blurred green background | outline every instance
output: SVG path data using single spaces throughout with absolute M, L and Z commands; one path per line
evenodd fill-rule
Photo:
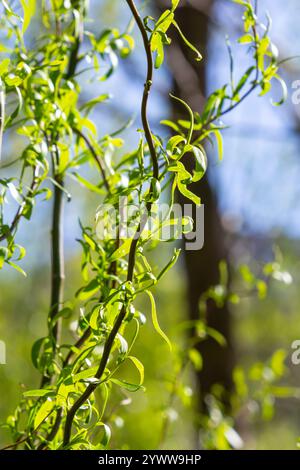
M 209 184 L 215 197 L 213 210 L 217 212 L 224 231 L 226 256 L 232 271 L 232 290 L 239 289 L 237 269 L 241 262 L 256 266 L 272 259 L 274 246 L 281 250 L 284 270 L 289 271 L 294 279 L 291 285 L 272 281 L 267 297 L 261 300 L 251 295 L 241 299 L 239 304 L 230 306 L 231 322 L 230 326 L 236 363 L 246 369 L 255 363 L 268 360 L 278 348 L 286 351 L 284 385 L 300 387 L 299 367 L 291 364 L 291 343 L 300 337 L 299 304 L 300 263 L 299 258 L 300 214 L 297 177 L 299 170 L 299 107 L 292 105 L 290 98 L 282 109 L 274 110 L 269 103 L 253 98 L 225 122 L 233 126 L 225 134 L 224 162 L 218 165 L 212 148 Z M 51 208 L 46 202 L 39 202 L 32 224 L 23 221 L 18 241 L 28 249 L 24 263 L 27 279 L 7 268 L 0 272 L 0 337 L 7 346 L 7 365 L 0 365 L 0 422 L 4 421 L 17 405 L 24 387 L 35 388 L 39 377 L 30 363 L 31 344 L 45 333 L 49 295 L 49 237 Z M 135 347 L 135 356 L 143 358 L 146 373 L 145 382 L 146 391 L 132 394 L 132 404 L 111 410 L 114 433 L 110 448 L 154 449 L 159 446 L 171 449 L 193 449 L 199 446 L 197 421 L 198 393 L 195 374 L 189 369 L 183 374 L 181 396 L 169 406 L 168 381 L 174 376 L 176 365 L 168 349 L 151 325 L 149 300 L 145 298 L 141 308 L 148 320 Z M 300 402 L 295 398 L 276 399 L 274 417 L 270 421 L 261 419 L 259 413 L 243 411 L 235 426 L 242 438 L 246 449 L 295 449 L 300 430 Z M 239 33 L 238 10 L 227 1 L 195 2 L 189 4 L 201 10 L 208 23 L 206 70 L 206 90 L 211 90 L 227 79 L 228 65 L 224 35 L 229 34 L 234 38 Z M 138 113 L 138 99 L 142 88 L 144 71 L 139 45 L 129 64 L 122 63 L 111 84 L 85 89 L 87 99 L 105 90 L 113 93 L 119 106 L 109 105 L 95 116 L 101 135 L 118 127 L 126 118 Z M 187 332 L 178 326 L 189 318 L 190 288 L 184 256 L 162 281 L 156 293 L 160 323 L 174 344 L 184 347 Z M 81 284 L 80 265 L 80 246 L 73 240 L 80 234 L 78 218 L 91 225 L 98 202 L 95 196 L 88 195 L 70 179 L 68 188 L 73 200 L 67 205 L 65 227 L 66 257 L 66 300 L 71 299 Z M 278 3 L 262 0 L 259 6 L 262 13 L 268 7 L 274 21 L 274 41 L 287 57 L 299 52 L 300 40 L 297 22 L 300 12 L 296 0 L 287 0 L 284 13 Z M 172 112 L 167 93 L 175 82 L 171 65 L 158 74 L 150 116 L 155 126 Z M 92 17 L 97 19 L 90 26 L 94 29 L 104 25 L 119 24 L 120 28 L 130 19 L 126 8 L 117 1 L 99 2 L 91 1 Z M 22 149 L 22 138 L 11 135 L 5 146 L 4 161 L 11 159 Z M 153 253 L 153 263 L 159 266 L 171 256 L 172 246 L 168 244 Z M 299 64 L 294 62 L 284 71 L 291 93 L 293 81 L 299 74 Z M 162 424 L 166 412 L 170 418 L 167 432 L 162 442 Z M 134 148 L 138 119 L 127 137 Z M 155 14 L 161 3 L 150 1 L 146 8 Z M 0 444 L 9 443 L 9 437 L 3 429 L 0 436 Z M 237 55 L 238 68 L 244 69 L 245 64 Z M 122 93 L 121 83 L 126 86 L 127 94 Z M 213 255 L 209 262 L 218 262 Z

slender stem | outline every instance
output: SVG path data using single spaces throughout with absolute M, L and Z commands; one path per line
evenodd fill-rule
M 142 36 L 145 51 L 147 58 L 147 74 L 146 81 L 144 86 L 144 90 L 141 109 L 141 116 L 146 139 L 148 144 L 149 149 L 152 161 L 153 171 L 153 177 L 158 179 L 159 173 L 158 161 L 154 143 L 153 141 L 151 129 L 148 120 L 147 107 L 148 109 L 148 101 L 152 85 L 154 67 L 153 64 L 153 60 L 149 38 L 142 19 L 139 13 L 133 0 L 126 0 L 127 3 L 132 13 Z
M 37 449 L 38 450 L 44 450 L 47 446 L 47 444 L 53 440 L 59 430 L 60 425 L 62 418 L 62 408 L 61 408 L 59 409 L 58 409 L 54 423 L 52 428 L 48 435 L 46 437 L 45 441 L 40 444 L 39 445 Z
M 152 161 L 153 171 L 153 177 L 159 179 L 159 169 L 157 156 L 147 115 L 148 100 L 152 84 L 153 72 L 153 62 L 150 44 L 147 33 L 142 20 L 136 8 L 134 1 L 130 0 L 126 0 L 130 8 L 142 35 L 148 64 L 147 77 L 145 85 L 141 108 L 142 122 Z M 127 312 L 127 305 L 124 303 L 122 308 L 105 343 L 102 357 L 95 377 L 100 381 L 106 368 L 115 339 L 126 316 Z M 67 446 L 70 441 L 73 421 L 78 410 L 86 401 L 96 389 L 99 384 L 89 384 L 84 393 L 80 396 L 67 413 L 64 432 L 63 445 Z M 148 217 L 144 217 L 141 221 L 131 243 L 128 264 L 127 281 L 133 281 L 137 245 Z M 151 208 L 151 204 L 148 204 L 147 208 L 148 212 Z
M 98 370 L 95 377 L 100 380 L 105 370 L 111 351 L 115 338 L 119 330 L 126 315 L 127 311 L 126 307 L 124 304 L 109 335 L 105 344 L 103 353 Z M 71 408 L 67 414 L 65 426 L 64 435 L 63 445 L 65 446 L 69 443 L 71 435 L 72 427 L 73 420 L 78 410 L 85 402 L 96 389 L 98 384 L 89 384 L 84 392 L 78 399 Z
M 239 101 L 230 106 L 222 111 L 217 115 L 211 117 L 204 125 L 204 128 L 208 126 L 218 119 L 219 119 L 225 115 L 232 111 L 240 105 L 258 86 L 258 83 L 255 81 L 251 87 L 245 93 L 239 100 Z
M 83 139 L 92 155 L 99 168 L 102 175 L 103 181 L 108 193 L 110 193 L 110 188 L 106 174 L 104 164 L 101 158 L 99 157 L 90 141 L 86 135 L 82 133 L 79 129 L 75 128 L 72 128 L 74 133 L 76 133 L 79 137 Z
M 255 72 L 255 77 L 252 85 L 237 102 L 231 105 L 224 110 L 217 116 L 213 116 L 206 122 L 204 126 L 207 127 L 217 119 L 219 119 L 225 115 L 232 111 L 240 105 L 258 86 L 259 84 L 259 69 L 257 51 L 258 46 L 257 45 L 257 29 L 255 24 L 252 28 L 252 30 L 256 43 L 255 47 L 256 51 L 255 58 L 256 63 Z M 257 2 L 256 4 L 256 14 L 257 12 Z
M 123 306 L 105 343 L 102 357 L 97 371 L 94 377 L 100 380 L 104 374 L 115 339 L 118 333 L 124 319 L 125 319 L 127 311 L 127 307 L 124 302 Z M 64 433 L 63 445 L 65 446 L 69 443 L 71 435 L 73 421 L 77 411 L 97 388 L 98 384 L 89 384 L 89 385 L 84 392 L 73 405 L 67 414 Z M 146 221 L 146 220 L 140 224 L 132 241 L 129 256 L 127 279 L 130 283 L 133 279 L 136 249 L 139 239 Z
M 51 298 L 49 320 L 50 322 L 57 315 L 63 302 L 64 272 L 64 254 L 63 231 L 63 223 L 64 201 L 63 192 L 61 188 L 64 186 L 64 181 L 62 175 L 56 175 L 55 180 L 58 185 L 54 185 L 54 199 L 52 219 L 52 231 L 51 235 L 52 239 L 51 245 L 52 257 L 51 288 Z M 52 335 L 57 344 L 60 338 L 60 323 L 58 320 L 53 327 Z
M 1 79 L 0 80 L 0 160 L 1 162 L 2 146 L 3 134 L 4 130 L 5 120 L 5 95 L 4 86 Z
M 64 183 L 64 175 L 58 172 L 57 168 L 59 164 L 59 154 L 57 145 L 54 144 L 54 149 L 51 153 L 53 164 L 53 172 L 54 180 L 57 184 L 54 185 L 54 196 L 52 218 L 51 245 L 51 257 L 52 261 L 51 274 L 51 292 L 50 309 L 48 319 L 50 330 L 50 335 L 53 342 L 53 353 L 55 353 L 60 340 L 61 332 L 61 319 L 58 319 L 53 326 L 53 320 L 59 312 L 63 302 L 64 288 L 64 250 L 63 231 L 64 209 L 64 197 L 63 193 Z M 83 35 L 79 34 L 75 41 L 74 45 L 71 51 L 66 75 L 66 79 L 71 79 L 76 71 L 78 60 L 78 54 Z M 52 381 L 45 373 L 41 382 L 41 387 L 43 387 Z M 48 141 L 48 147 L 52 146 L 52 142 Z M 51 137 L 54 141 L 54 136 Z
M 50 306 L 48 320 L 50 337 L 52 341 L 53 354 L 55 355 L 61 334 L 61 322 L 59 318 L 54 324 L 53 321 L 59 312 L 63 302 L 64 288 L 64 281 L 65 277 L 64 270 L 64 253 L 63 230 L 64 204 L 64 197 L 62 188 L 64 187 L 64 180 L 63 175 L 56 172 L 56 165 L 58 164 L 59 156 L 57 145 L 53 145 L 54 149 L 51 153 L 53 164 L 53 172 L 54 180 L 57 184 L 54 185 L 54 193 L 52 215 L 51 244 L 51 289 Z M 42 378 L 41 383 L 41 388 L 48 384 L 52 379 L 45 373 Z M 48 147 L 51 147 L 52 143 L 48 140 Z

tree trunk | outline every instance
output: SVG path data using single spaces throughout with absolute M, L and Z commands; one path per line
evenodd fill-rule
M 168 63 L 173 75 L 175 94 L 189 103 L 193 110 L 201 111 L 204 101 L 206 89 L 206 80 L 207 48 L 209 33 L 209 23 L 213 0 L 202 1 L 200 6 L 198 1 L 182 2 L 182 6 L 177 11 L 177 20 L 183 32 L 200 50 L 204 58 L 201 63 L 195 61 L 193 52 L 188 51 L 175 31 L 172 35 L 172 47 L 169 48 Z M 193 320 L 199 318 L 199 300 L 202 294 L 211 286 L 218 284 L 219 280 L 219 264 L 221 260 L 227 260 L 227 255 L 225 243 L 225 234 L 222 226 L 215 196 L 209 180 L 207 176 L 199 182 L 193 185 L 193 190 L 201 199 L 204 205 L 205 217 L 205 236 L 204 247 L 197 251 L 184 251 L 188 283 L 188 293 L 190 316 Z M 213 384 L 218 383 L 222 384 L 226 390 L 230 390 L 232 383 L 233 353 L 231 339 L 231 319 L 227 303 L 223 308 L 217 308 L 214 302 L 208 302 L 208 325 L 222 333 L 228 343 L 228 347 L 222 347 L 213 339 L 206 340 L 198 347 L 203 357 L 204 368 L 197 376 L 200 395 L 200 405 L 203 410 L 205 396 L 209 393 Z M 185 111 L 180 103 L 172 101 L 175 118 L 187 118 Z M 189 202 L 182 195 L 179 200 L 183 204 Z M 188 170 L 192 170 L 189 166 L 190 159 L 186 159 L 185 164 Z

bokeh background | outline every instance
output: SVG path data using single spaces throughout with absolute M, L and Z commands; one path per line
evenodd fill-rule
M 284 270 L 291 272 L 293 284 L 272 282 L 267 297 L 247 296 L 236 305 L 227 305 L 214 313 L 214 320 L 231 338 L 231 351 L 208 349 L 203 352 L 208 358 L 203 374 L 204 388 L 224 378 L 230 369 L 232 358 L 244 369 L 267 359 L 278 349 L 286 351 L 284 384 L 300 388 L 300 368 L 291 362 L 291 343 L 300 337 L 299 306 L 300 302 L 299 281 L 300 276 L 299 247 L 300 228 L 299 179 L 300 106 L 292 103 L 292 83 L 300 77 L 300 58 L 283 64 L 283 73 L 289 92 L 287 103 L 278 108 L 271 105 L 269 97 L 259 98 L 254 93 L 223 121 L 229 127 L 224 132 L 224 161 L 219 163 L 216 148 L 209 147 L 209 174 L 199 189 L 205 206 L 205 248 L 199 252 L 185 254 L 157 289 L 160 322 L 172 341 L 184 344 L 186 331 L 177 326 L 194 317 L 200 295 L 211 285 L 218 284 L 219 260 L 226 259 L 232 271 L 231 282 L 234 290 L 237 266 L 247 263 L 254 269 L 280 256 Z M 4 421 L 17 405 L 24 386 L 35 388 L 38 378 L 30 361 L 31 344 L 45 333 L 49 294 L 49 246 L 51 205 L 41 201 L 36 207 L 32 223 L 23 221 L 17 239 L 28 250 L 22 266 L 28 274 L 27 278 L 7 268 L 0 272 L 0 338 L 7 344 L 7 365 L 0 365 L 0 420 Z M 151 99 L 150 118 L 155 132 L 168 133 L 159 124 L 161 120 L 178 113 L 169 100 L 168 91 L 173 89 L 200 111 L 207 94 L 229 80 L 229 64 L 226 36 L 230 36 L 237 78 L 247 69 L 249 59 L 245 46 L 238 45 L 236 40 L 241 34 L 241 8 L 228 0 L 182 0 L 177 19 L 186 35 L 198 45 L 205 58 L 198 69 L 191 67 L 175 36 L 166 64 L 157 74 Z M 112 448 L 127 448 L 152 449 L 158 446 L 180 449 L 197 448 L 199 432 L 194 419 L 198 402 L 198 375 L 189 371 L 184 375 L 183 399 L 175 398 L 172 407 L 168 405 L 169 395 L 166 376 L 172 373 L 173 362 L 169 352 L 149 323 L 143 330 L 136 348 L 136 355 L 143 358 L 146 370 L 146 393 L 135 392 L 132 403 L 115 413 Z M 107 83 L 91 82 L 85 85 L 82 98 L 86 100 L 108 91 L 114 97 L 94 114 L 100 136 L 116 129 L 130 118 L 135 119 L 133 127 L 124 134 L 129 149 L 134 148 L 139 140 L 136 130 L 139 126 L 139 101 L 142 91 L 145 69 L 139 36 L 135 30 L 137 47 L 130 59 L 120 62 L 117 72 Z M 272 419 L 263 419 L 255 414 L 238 420 L 237 427 L 246 449 L 295 449 L 300 432 L 300 402 L 295 398 L 276 399 Z M 97 197 L 87 193 L 70 178 L 67 185 L 73 199 L 66 206 L 65 234 L 66 256 L 66 299 L 71 298 L 81 284 L 80 267 L 80 245 L 75 241 L 80 235 L 78 219 L 91 226 L 98 203 Z M 267 9 L 273 19 L 272 37 L 282 58 L 300 55 L 300 5 L 298 1 L 259 0 L 259 12 L 263 19 Z M 91 0 L 91 29 L 98 31 L 107 26 L 125 27 L 130 18 L 125 0 Z M 22 138 L 11 133 L 5 140 L 2 164 L 14 159 L 23 147 Z M 153 256 L 153 263 L 159 264 L 170 256 L 173 247 L 168 244 Z M 144 13 L 156 15 L 165 3 L 152 0 L 143 5 Z M 168 412 L 170 421 L 164 442 L 160 444 L 162 413 Z M 281 90 L 275 86 L 271 94 L 276 102 L 280 96 Z M 8 437 L 3 430 L 0 443 L 7 443 Z M 39 27 L 39 17 L 35 19 L 36 32 Z M 147 311 L 149 305 L 140 306 Z

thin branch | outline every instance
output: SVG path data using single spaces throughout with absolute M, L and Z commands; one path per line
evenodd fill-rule
M 74 127 L 73 130 L 79 137 L 83 139 L 86 144 L 87 147 L 91 153 L 95 161 L 99 168 L 102 175 L 103 181 L 108 193 L 110 193 L 110 188 L 106 174 L 104 164 L 102 160 L 97 154 L 93 146 L 87 136 L 84 134 L 78 129 Z
M 148 119 L 147 112 L 148 100 L 152 84 L 153 72 L 153 60 L 148 36 L 142 20 L 136 8 L 134 1 L 130 0 L 126 0 L 140 30 L 143 40 L 148 63 L 147 77 L 145 85 L 141 108 L 141 113 L 144 131 L 151 155 L 153 170 L 153 177 L 159 179 L 159 168 L 157 156 Z M 95 378 L 101 381 L 106 368 L 115 339 L 126 316 L 127 312 L 127 307 L 125 302 L 121 310 L 105 343 L 103 353 Z M 89 384 L 84 393 L 80 396 L 67 413 L 64 432 L 63 445 L 67 446 L 70 441 L 73 421 L 78 410 L 94 392 L 98 388 L 98 384 Z M 132 282 L 134 274 L 135 261 L 137 245 L 146 223 L 148 217 L 144 217 L 141 221 L 133 238 L 130 249 L 128 263 L 127 282 Z M 151 202 L 147 207 L 148 211 L 151 209 Z
M 141 116 L 146 139 L 148 144 L 151 157 L 152 161 L 153 171 L 153 177 L 158 179 L 159 174 L 158 161 L 154 143 L 153 141 L 151 129 L 148 120 L 148 116 L 147 112 L 149 95 L 152 85 L 154 67 L 153 64 L 153 60 L 149 38 L 142 19 L 138 12 L 135 4 L 133 0 L 126 0 L 127 3 L 132 13 L 142 36 L 145 51 L 147 58 L 147 74 L 142 102 L 141 111 Z
M 50 307 L 48 319 L 50 331 L 50 336 L 53 343 L 53 352 L 55 355 L 61 334 L 61 319 L 58 319 L 53 326 L 53 321 L 59 312 L 63 302 L 64 288 L 64 250 L 63 231 L 64 209 L 63 189 L 64 187 L 64 175 L 57 171 L 60 156 L 57 145 L 48 140 L 48 149 L 53 145 L 54 149 L 51 154 L 53 165 L 53 174 L 54 180 L 57 184 L 54 185 L 54 196 L 52 218 L 51 245 L 51 256 L 52 260 L 51 275 L 51 294 Z M 77 37 L 71 51 L 66 75 L 66 79 L 71 79 L 75 74 L 78 63 L 78 55 L 82 37 L 81 32 Z M 51 378 L 44 374 L 41 381 L 41 389 L 51 381 Z M 54 140 L 53 134 L 51 139 Z
M 54 180 L 57 184 L 54 185 L 54 195 L 52 217 L 51 244 L 51 293 L 50 306 L 48 320 L 50 332 L 50 336 L 53 344 L 53 352 L 55 355 L 61 334 L 61 322 L 59 319 L 53 324 L 55 318 L 59 312 L 63 302 L 64 281 L 65 277 L 64 270 L 64 245 L 63 238 L 64 196 L 62 188 L 64 187 L 64 179 L 62 174 L 57 174 L 55 167 L 59 160 L 59 154 L 57 146 L 53 145 L 54 149 L 51 153 L 53 164 L 53 172 Z M 52 380 L 45 374 L 44 374 L 41 381 L 41 389 Z M 48 146 L 50 149 L 51 143 L 48 139 Z
M 255 57 L 255 77 L 252 85 L 237 102 L 231 105 L 220 113 L 218 116 L 212 116 L 205 124 L 205 128 L 216 120 L 222 117 L 232 111 L 240 105 L 248 96 L 252 94 L 252 93 L 259 85 L 259 70 L 258 57 L 257 50 L 258 52 L 257 37 L 257 30 L 256 25 L 252 25 L 252 32 L 255 39 L 255 48 L 256 52 Z M 257 15 L 257 1 L 255 4 L 255 12 Z
M 0 78 L 0 161 L 1 163 L 2 146 L 3 134 L 5 122 L 5 94 L 4 87 L 2 83 L 2 81 Z

